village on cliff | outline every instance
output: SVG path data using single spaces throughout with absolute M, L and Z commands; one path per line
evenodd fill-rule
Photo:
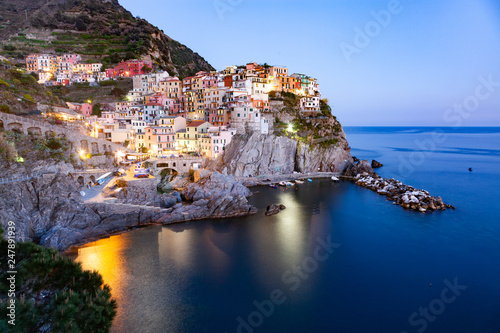
M 81 56 L 76 54 L 66 54 L 59 56 L 43 54 L 32 54 L 26 58 L 27 71 L 38 73 L 39 83 L 47 85 L 70 85 L 87 81 L 91 85 L 99 85 L 104 81 L 127 77 L 133 79 L 133 88 L 119 101 L 100 105 L 100 116 L 94 113 L 91 99 L 86 103 L 66 103 L 67 107 L 39 104 L 38 108 L 46 117 L 54 117 L 62 121 L 85 123 L 90 136 L 107 140 L 152 157 L 175 156 L 184 153 L 192 153 L 212 159 L 217 158 L 225 149 L 235 134 L 250 131 L 255 133 L 272 134 L 275 117 L 274 112 L 283 109 L 282 94 L 292 93 L 297 96 L 299 111 L 309 116 L 321 112 L 321 96 L 316 79 L 303 74 L 289 74 L 288 68 L 250 63 L 243 66 L 230 66 L 221 71 L 203 72 L 182 79 L 171 76 L 167 71 L 155 71 L 152 62 L 145 60 L 133 60 L 123 61 L 114 67 L 103 71 L 101 63 L 81 63 Z M 83 157 L 93 151 L 80 151 Z

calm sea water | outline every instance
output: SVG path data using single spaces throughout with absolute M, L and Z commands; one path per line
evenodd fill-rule
M 333 183 L 326 179 L 298 185 L 288 189 L 253 188 L 257 193 L 249 200 L 261 210 L 254 216 L 225 220 L 192 222 L 168 227 L 154 226 L 102 240 L 79 249 L 76 259 L 87 269 L 97 269 L 112 288 L 120 308 L 113 327 L 114 332 L 446 332 L 500 332 L 500 128 L 431 129 L 427 128 L 345 128 L 353 155 L 365 159 L 376 159 L 385 164 L 378 172 L 385 177 L 396 178 L 440 196 L 458 209 L 424 214 L 404 210 L 372 192 L 348 182 Z M 262 210 L 270 203 L 283 203 L 288 208 L 276 216 L 265 217 Z

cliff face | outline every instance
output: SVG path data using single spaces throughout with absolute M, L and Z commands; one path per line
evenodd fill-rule
M 345 167 L 352 159 L 345 136 L 342 131 L 336 143 L 328 145 L 307 144 L 282 136 L 257 134 L 247 135 L 236 135 L 221 157 L 210 165 L 210 168 L 239 177 L 266 175 L 289 174 L 295 171 L 306 173 L 321 171 L 342 172 Z
M 297 141 L 292 140 L 285 137 L 279 137 L 272 135 L 255 134 L 251 135 L 236 135 L 233 139 L 220 159 L 219 164 L 216 168 L 223 172 L 239 177 L 244 176 L 255 176 L 265 174 L 291 173 L 295 167 L 295 157 L 297 150 Z
M 64 248 L 91 234 L 91 230 L 101 223 L 99 216 L 83 203 L 75 182 L 68 176 L 59 173 L 49 178 L 41 178 L 29 181 L 16 182 L 0 185 L 0 216 L 1 222 L 4 228 L 8 221 L 13 221 L 16 225 L 16 235 L 22 239 L 31 239 L 43 245 L 54 247 L 58 249 Z
M 117 232 L 152 224 L 165 224 L 210 218 L 220 218 L 246 215 L 257 211 L 249 204 L 246 197 L 251 194 L 249 190 L 229 176 L 224 176 L 218 173 L 206 172 L 197 184 L 188 184 L 182 194 L 187 201 L 182 204 L 179 198 L 170 203 L 171 195 L 137 198 L 143 193 L 134 189 L 129 189 L 134 200 L 126 200 L 127 204 L 119 200 L 115 203 L 84 203 L 75 180 L 69 175 L 60 172 L 45 177 L 0 185 L 0 225 L 5 229 L 9 221 L 14 221 L 16 226 L 16 235 L 19 240 L 32 240 L 42 245 L 62 251 L 73 245 L 79 244 Z M 149 200 L 160 203 L 156 207 L 147 202 Z M 69 171 L 54 167 L 51 171 Z

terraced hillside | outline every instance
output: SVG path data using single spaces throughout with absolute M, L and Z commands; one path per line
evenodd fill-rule
M 189 76 L 201 70 L 213 70 L 212 66 L 199 55 L 184 45 L 170 38 L 161 30 L 143 19 L 135 17 L 115 0 L 2 0 L 0 4 L 0 40 L 2 44 L 0 54 L 16 59 L 21 63 L 28 54 L 37 52 L 52 53 L 80 53 L 84 61 L 101 61 L 106 67 L 115 64 L 122 60 L 144 57 L 149 57 L 160 68 L 169 71 L 172 75 Z

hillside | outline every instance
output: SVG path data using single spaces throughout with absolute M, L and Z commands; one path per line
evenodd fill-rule
M 201 70 L 213 70 L 212 66 L 199 55 L 180 43 L 170 38 L 162 31 L 145 20 L 135 17 L 115 0 L 2 0 L 0 4 L 0 40 L 3 44 L 0 54 L 14 58 L 21 62 L 29 53 L 81 53 L 83 61 L 100 61 L 107 67 L 126 59 L 149 57 L 159 68 L 167 70 L 170 74 L 182 77 L 192 75 Z
M 37 83 L 37 79 L 36 75 L 25 73 L 12 66 L 5 62 L 0 62 L 0 112 L 4 112 L 18 114 L 25 114 L 37 109 L 36 102 L 45 103 L 55 105 L 66 106 L 65 102 L 69 101 L 82 103 L 90 99 L 95 103 L 110 103 L 119 99 L 128 91 L 132 89 L 132 80 L 128 78 L 121 78 L 115 81 L 106 81 L 99 86 L 95 87 L 91 86 L 87 83 L 75 84 L 71 86 L 60 86 L 46 87 Z
M 2 62 L 0 65 L 0 112 L 14 113 L 19 114 L 28 113 L 31 111 L 36 109 L 36 102 L 55 104 L 61 104 L 61 101 L 43 86 L 37 83 L 37 78 L 29 74 L 24 74 L 17 69 L 9 66 Z

